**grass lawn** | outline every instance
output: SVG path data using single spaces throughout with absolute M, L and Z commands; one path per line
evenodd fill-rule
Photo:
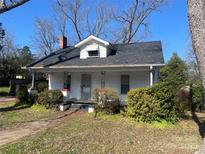
M 55 114 L 54 111 L 50 110 L 48 110 L 40 106 L 36 105 L 35 105 L 31 107 L 26 105 L 16 106 L 15 107 L 15 102 L 8 102 L 4 103 L 0 103 L 0 130 L 6 128 L 17 125 L 22 123 L 36 120 L 48 117 Z
M 4 97 L 9 95 L 9 87 L 0 87 L 0 97 Z
M 193 153 L 197 149 L 201 142 L 201 138 L 199 135 L 197 125 L 191 120 L 184 120 L 174 125 L 170 123 L 164 122 L 160 123 L 156 122 L 152 124 L 144 124 L 136 122 L 130 119 L 126 119 L 119 115 L 109 116 L 101 115 L 95 119 L 92 114 L 83 113 L 75 116 L 57 127 L 52 128 L 44 132 L 42 132 L 37 135 L 24 138 L 15 143 L 5 145 L 0 148 L 0 153 L 19 153 L 23 154 L 36 153 L 137 153 L 141 154 L 166 153 L 171 153 L 184 154 Z

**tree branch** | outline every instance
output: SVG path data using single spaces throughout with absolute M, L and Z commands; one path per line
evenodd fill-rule
M 139 31 L 140 27 L 144 26 L 142 25 L 147 25 L 147 23 L 145 21 L 150 15 L 153 12 L 157 10 L 157 8 L 161 6 L 166 0 L 148 0 L 150 1 L 144 0 L 133 0 L 133 2 L 131 6 L 126 10 L 122 11 L 122 14 L 120 15 L 115 16 L 117 21 L 120 22 L 122 28 L 120 29 L 121 35 L 122 36 L 120 36 L 123 43 L 130 43 L 135 37 Z
M 25 3 L 29 1 L 30 0 L 20 0 L 16 1 L 10 0 L 10 4 L 9 2 L 7 5 L 6 0 L 0 0 L 0 14 L 10 10 L 24 4 Z
M 70 20 L 74 27 L 74 28 L 80 42 L 82 39 L 82 37 L 79 26 L 79 13 L 81 5 L 81 1 L 80 0 L 76 0 L 73 5 L 73 3 L 71 3 L 67 4 L 69 5 L 69 9 L 68 9 L 70 12 L 70 14 L 65 11 L 64 6 L 60 1 L 61 0 L 57 0 L 57 2 L 58 6 L 59 6 L 66 17 Z

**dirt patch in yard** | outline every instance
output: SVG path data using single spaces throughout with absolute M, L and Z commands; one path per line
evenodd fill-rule
M 60 113 L 58 116 L 51 119 L 44 119 L 36 121 L 24 123 L 25 124 L 16 125 L 15 127 L 6 129 L 0 131 L 0 146 L 17 140 L 26 136 L 34 135 L 35 134 L 39 132 L 47 130 L 49 128 L 54 127 L 66 120 L 67 120 L 78 115 L 82 114 L 82 112 L 78 111 L 78 109 L 74 110 L 69 110 L 65 112 Z
M 0 98 L 0 103 L 11 102 L 12 101 L 16 101 L 16 98 L 10 97 L 12 98 L 8 98 L 4 97 L 6 98 Z

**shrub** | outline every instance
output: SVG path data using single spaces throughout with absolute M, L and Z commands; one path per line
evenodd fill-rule
M 36 93 L 37 94 L 33 93 L 30 93 L 29 96 L 29 100 L 30 104 L 34 104 L 37 100 L 38 98 L 38 94 Z
M 51 104 L 55 105 L 58 104 L 62 103 L 63 99 L 63 95 L 61 91 L 59 90 L 51 90 L 50 92 L 52 93 L 50 94 L 52 99 L 51 102 Z
M 17 99 L 21 102 L 28 101 L 29 95 L 28 91 L 26 86 L 20 86 L 16 94 Z
M 161 119 L 164 119 L 171 122 L 175 122 L 184 116 L 184 114 L 185 108 L 184 103 L 177 101 L 176 96 L 176 90 L 175 92 L 172 88 L 172 85 L 165 83 L 161 83 L 163 82 L 156 84 L 150 88 L 150 94 L 152 97 L 160 102 L 161 114 Z
M 55 107 L 63 101 L 63 95 L 61 91 L 59 90 L 46 90 L 42 92 L 41 92 L 38 97 L 37 102 L 37 103 L 42 105 L 46 107 L 47 108 L 51 108 Z
M 37 90 L 39 93 L 44 91 L 47 90 L 48 90 L 48 83 L 45 81 L 41 81 L 43 82 L 39 82 L 37 86 Z
M 131 90 L 128 93 L 127 99 L 126 104 L 127 102 L 127 108 L 125 111 L 125 115 L 134 118 L 139 121 L 146 122 L 156 121 L 160 120 L 164 120 L 169 121 L 174 123 L 175 122 L 184 116 L 185 106 L 183 105 L 185 104 L 180 102 L 175 99 L 175 92 L 171 91 L 169 85 L 168 85 L 164 83 L 159 83 L 152 86 L 153 87 L 143 88 L 139 88 Z
M 204 94 L 203 91 L 203 87 L 200 81 L 194 81 L 196 82 L 192 84 L 192 98 L 196 111 L 198 111 L 202 110 L 203 106 L 202 107 L 203 102 L 203 98 Z
M 132 118 L 135 118 L 137 121 L 148 122 L 160 120 L 161 114 L 160 102 L 149 94 L 150 92 L 150 88 L 138 88 L 136 89 L 131 90 L 128 92 L 127 103 L 127 107 L 125 113 L 128 116 Z
M 184 103 L 179 102 L 176 98 L 177 91 L 183 86 L 185 85 L 188 78 L 187 69 L 187 67 L 185 63 L 179 58 L 177 54 L 173 54 L 173 55 L 169 62 L 160 70 L 159 83 L 156 84 L 151 87 L 147 88 L 141 88 L 132 90 L 128 93 L 127 102 L 127 108 L 125 114 L 128 116 L 135 118 L 139 121 L 149 122 L 157 120 L 166 120 L 172 122 L 174 122 L 184 116 L 184 110 L 185 112 Z
M 50 103 L 49 92 L 47 89 L 46 91 L 44 91 L 40 93 L 39 93 L 36 103 L 42 105 L 46 107 L 49 107 Z
M 185 84 L 188 79 L 188 72 L 186 63 L 181 59 L 180 58 L 176 53 L 174 53 L 171 58 L 168 62 L 164 67 L 160 69 L 159 81 L 171 85 L 169 88 L 176 92 L 176 91 L 179 87 L 180 86 Z
M 96 104 L 95 107 L 95 109 L 96 115 L 98 111 L 103 112 L 110 114 L 119 113 L 120 111 L 120 104 L 119 97 L 118 97 L 116 92 L 110 89 L 106 88 L 96 88 L 94 91 L 94 100 Z

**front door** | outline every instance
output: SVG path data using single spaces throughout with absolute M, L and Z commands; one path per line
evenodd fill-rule
M 86 100 L 91 99 L 91 75 L 89 74 L 82 74 L 81 79 L 81 98 L 82 100 Z

